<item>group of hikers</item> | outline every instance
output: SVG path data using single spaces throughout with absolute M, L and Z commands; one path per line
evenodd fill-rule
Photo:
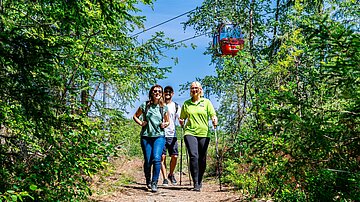
M 193 182 L 193 191 L 201 191 L 203 177 L 206 167 L 206 156 L 210 140 L 208 123 L 210 118 L 215 129 L 218 121 L 215 110 L 210 100 L 203 97 L 203 90 L 201 84 L 196 81 L 191 83 L 190 88 L 190 99 L 186 100 L 180 108 L 178 104 L 172 101 L 174 91 L 171 86 L 167 86 L 163 89 L 161 85 L 155 85 L 151 87 L 148 94 L 149 100 L 141 104 L 133 116 L 134 121 L 142 127 L 140 134 L 141 136 L 140 141 L 144 159 L 144 163 L 143 167 L 147 188 L 154 192 L 158 192 L 158 182 L 161 170 L 163 179 L 163 185 L 168 185 L 170 181 L 173 185 L 177 184 L 174 174 L 175 167 L 177 163 L 178 151 L 178 146 L 175 127 L 176 118 L 183 129 L 184 140 L 190 160 L 190 171 Z M 171 158 L 169 173 L 166 177 L 166 152 L 167 150 Z

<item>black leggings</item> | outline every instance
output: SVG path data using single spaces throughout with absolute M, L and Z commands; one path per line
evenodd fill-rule
M 206 137 L 197 137 L 190 135 L 186 135 L 185 134 L 184 139 L 190 159 L 190 170 L 192 178 L 194 182 L 194 186 L 196 184 L 201 184 L 206 167 L 206 159 L 207 151 L 210 140 L 210 138 Z

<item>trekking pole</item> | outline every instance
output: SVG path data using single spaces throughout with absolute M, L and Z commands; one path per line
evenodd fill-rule
M 181 140 L 180 151 L 181 149 L 180 154 L 181 152 L 180 157 L 180 185 L 181 187 L 182 177 L 182 161 L 183 151 L 182 153 L 183 149 L 183 142 L 184 130 L 182 125 L 181 127 L 181 131 L 182 131 L 181 138 L 180 142 Z
M 218 146 L 218 140 L 217 133 L 216 124 L 214 127 L 215 138 L 216 144 L 216 151 L 217 165 L 218 169 L 217 167 L 217 172 L 219 180 L 219 185 L 220 191 L 222 190 L 221 177 L 221 175 L 220 164 L 221 166 L 219 153 Z

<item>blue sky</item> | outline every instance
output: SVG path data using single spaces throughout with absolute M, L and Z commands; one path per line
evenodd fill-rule
M 172 72 L 166 75 L 168 78 L 164 80 L 161 80 L 157 83 L 164 87 L 170 85 L 175 89 L 175 94 L 173 100 L 181 105 L 185 100 L 189 98 L 189 94 L 187 92 L 181 95 L 179 93 L 179 85 L 184 83 L 193 81 L 197 78 L 202 78 L 207 75 L 211 75 L 215 74 L 215 69 L 214 65 L 210 65 L 211 60 L 210 55 L 205 55 L 203 54 L 208 46 L 212 39 L 206 36 L 202 36 L 197 38 L 183 42 L 189 47 L 185 48 L 181 48 L 177 50 L 166 51 L 165 53 L 169 58 L 174 57 L 178 57 L 178 64 L 174 65 L 173 61 L 169 59 L 164 59 L 160 62 L 160 66 L 172 66 Z M 202 0 L 156 0 L 152 9 L 150 6 L 140 6 L 142 12 L 137 14 L 147 16 L 147 20 L 145 23 L 145 28 L 149 28 L 187 12 L 199 6 L 201 6 Z M 194 36 L 195 35 L 194 31 L 189 28 L 184 31 L 181 23 L 187 21 L 187 16 L 185 15 L 174 20 L 143 33 L 138 36 L 139 39 L 145 39 L 155 32 L 163 31 L 167 37 L 172 38 L 176 41 L 183 40 Z M 145 101 L 146 96 L 140 96 L 139 101 L 134 104 L 135 108 L 127 110 L 129 111 L 128 117 L 132 116 L 141 102 Z M 197 45 L 196 49 L 191 48 L 191 43 Z

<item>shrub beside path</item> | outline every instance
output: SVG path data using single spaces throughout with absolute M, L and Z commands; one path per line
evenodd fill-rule
M 162 186 L 162 177 L 159 181 L 159 187 L 158 192 L 153 193 L 146 188 L 145 182 L 142 169 L 143 160 L 138 158 L 130 159 L 119 159 L 113 161 L 114 166 L 113 170 L 107 171 L 98 176 L 94 177 L 92 188 L 93 194 L 90 198 L 91 201 L 96 202 L 163 202 L 203 202 L 220 201 L 225 202 L 242 201 L 241 194 L 224 186 L 220 192 L 218 182 L 213 179 L 208 179 L 203 182 L 203 187 L 200 192 L 191 191 L 192 187 L 189 182 L 189 176 L 186 174 L 182 176 L 182 186 L 179 185 L 179 173 L 176 173 L 176 178 L 178 182 L 178 185 L 170 185 L 166 187 Z

